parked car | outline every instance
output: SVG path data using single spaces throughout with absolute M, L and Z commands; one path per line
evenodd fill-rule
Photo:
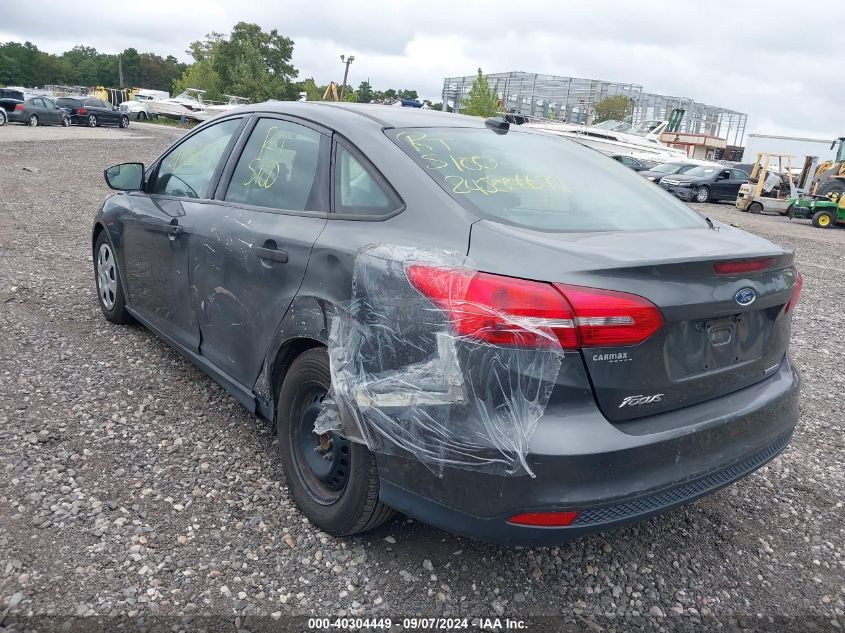
M 646 170 L 639 171 L 640 175 L 657 184 L 659 184 L 662 178 L 666 176 L 670 176 L 676 174 L 683 174 L 697 166 L 696 164 L 688 163 L 671 162 L 657 165 Z
M 633 170 L 639 172 L 647 170 L 653 165 L 639 159 L 625 155 L 613 155 L 610 157 Z
M 57 125 L 70 126 L 70 120 L 68 114 L 51 99 L 47 97 L 32 97 L 15 105 L 14 110 L 8 113 L 8 121 L 22 123 L 33 127 L 41 125 Z
M 786 447 L 798 417 L 798 377 L 787 356 L 792 316 L 802 285 L 790 251 L 732 226 L 716 224 L 608 157 L 568 140 L 492 120 L 372 104 L 270 102 L 236 109 L 195 128 L 148 166 L 127 162 L 104 171 L 113 190 L 94 219 L 91 242 L 97 295 L 104 318 L 119 325 L 136 319 L 215 379 L 251 412 L 274 425 L 287 485 L 301 512 L 317 527 L 337 536 L 362 532 L 387 520 L 395 510 L 458 533 L 505 543 L 553 543 L 661 513 L 728 485 L 764 465 Z
M 84 97 L 78 98 L 66 97 L 57 100 L 58 104 L 69 112 L 71 121 L 77 125 L 85 125 L 89 127 L 94 127 L 106 125 L 115 125 L 121 128 L 126 128 L 129 124 L 129 118 L 128 114 L 121 112 L 119 108 L 101 99 L 90 97 Z
M 130 100 L 120 103 L 119 108 L 120 112 L 127 115 L 130 119 L 140 121 L 145 121 L 158 117 L 152 111 L 148 104 L 148 100 Z
M 698 166 L 683 173 L 661 178 L 660 186 L 686 201 L 704 202 L 726 200 L 735 201 L 741 185 L 748 182 L 748 174 L 744 171 L 713 166 Z
M 15 110 L 15 107 L 26 100 L 22 91 L 0 88 L 0 126 L 4 125 L 9 120 L 9 113 Z

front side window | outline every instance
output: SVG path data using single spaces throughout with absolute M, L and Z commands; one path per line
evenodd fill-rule
M 149 193 L 190 198 L 206 198 L 209 194 L 208 190 L 222 156 L 232 136 L 241 124 L 241 119 L 231 119 L 204 129 L 190 137 L 163 158 Z
M 371 172 L 349 151 L 342 145 L 338 144 L 337 148 L 335 178 L 335 189 L 336 193 L 335 212 L 339 214 L 383 215 L 395 210 L 398 206 L 385 191 Z
M 322 135 L 314 130 L 292 122 L 268 118 L 263 118 L 258 121 L 238 161 L 225 196 L 225 200 L 276 209 L 299 211 L 323 211 L 319 193 L 318 164 Z
M 493 221 L 539 230 L 568 232 L 627 231 L 707 227 L 705 221 L 694 211 L 629 168 L 575 142 L 546 134 L 512 129 L 507 134 L 497 134 L 485 128 L 405 128 L 385 131 L 387 135 L 422 169 L 457 202 L 475 214 Z

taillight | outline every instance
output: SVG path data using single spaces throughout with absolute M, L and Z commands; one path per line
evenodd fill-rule
M 554 511 L 550 512 L 545 512 L 525 513 L 513 516 L 508 519 L 509 523 L 522 525 L 546 527 L 561 527 L 571 525 L 579 515 L 579 511 Z
M 772 265 L 772 258 L 762 258 L 764 259 L 745 260 L 716 262 L 713 266 L 714 271 L 718 274 L 723 275 L 727 275 L 757 272 L 767 269 Z
M 784 307 L 784 314 L 787 314 L 794 309 L 800 298 L 800 296 L 803 286 L 803 276 L 800 272 L 796 270 L 796 282 L 794 286 L 789 300 Z
M 18 103 L 17 105 L 16 103 L 14 110 L 17 111 L 23 111 L 24 109 L 24 104 L 20 103 Z
M 413 286 L 447 314 L 455 333 L 498 345 L 536 347 L 547 347 L 550 342 L 542 331 L 552 330 L 563 349 L 635 345 L 649 338 L 664 322 L 658 307 L 641 297 L 620 292 L 567 285 L 532 281 L 480 272 L 433 267 L 425 265 L 409 265 L 405 272 Z
M 637 295 L 615 291 L 560 284 L 554 284 L 564 294 L 573 308 L 582 347 L 606 347 L 636 345 L 651 337 L 663 324 L 662 313 L 653 303 Z
M 76 114 L 79 115 L 83 115 L 87 113 L 87 112 L 86 108 L 82 107 L 81 107 L 76 110 Z

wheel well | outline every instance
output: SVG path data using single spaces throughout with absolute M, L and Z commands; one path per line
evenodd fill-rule
M 93 254 L 95 246 L 100 234 L 105 230 L 102 224 L 97 222 L 94 227 L 92 235 L 92 240 L 91 244 L 92 254 Z
M 291 365 L 298 356 L 308 350 L 320 347 L 326 347 L 323 343 L 317 340 L 309 338 L 298 338 L 286 342 L 278 351 L 272 367 L 272 384 L 274 400 L 274 405 L 278 404 L 278 399 L 282 384 Z M 276 407 L 274 406 L 273 415 L 275 419 L 275 411 Z

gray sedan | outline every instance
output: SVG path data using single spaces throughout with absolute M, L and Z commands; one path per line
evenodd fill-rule
M 274 426 L 287 487 L 305 517 L 329 534 L 348 535 L 376 527 L 396 510 L 452 531 L 503 543 L 550 544 L 648 517 L 694 500 L 748 475 L 785 450 L 798 418 L 798 376 L 787 355 L 794 309 L 802 287 L 792 251 L 728 225 L 717 225 L 623 165 L 578 144 L 494 119 L 374 105 L 276 102 L 235 109 L 194 129 L 149 166 L 128 162 L 105 170 L 113 190 L 94 220 L 91 245 L 97 293 L 104 318 L 116 324 L 138 321 L 194 362 L 251 412 Z
M 8 113 L 9 122 L 23 123 L 33 127 L 41 125 L 61 125 L 66 127 L 70 125 L 70 118 L 67 112 L 61 108 L 51 99 L 47 97 L 32 97 L 16 105 L 14 110 Z

